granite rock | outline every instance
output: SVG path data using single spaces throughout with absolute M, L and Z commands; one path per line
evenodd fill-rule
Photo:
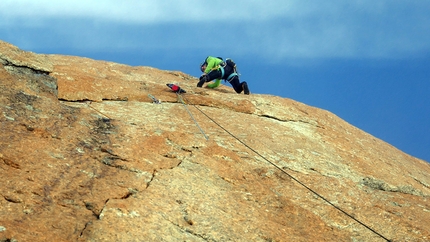
M 197 78 L 178 71 L 169 71 L 143 66 L 132 66 L 80 57 L 38 54 L 24 51 L 8 43 L 0 41 L 1 130 L 0 137 L 0 241 L 385 241 L 430 241 L 430 165 L 351 125 L 330 112 L 286 98 L 262 94 L 238 95 L 227 85 L 216 89 L 196 88 Z M 179 97 L 167 87 L 166 83 L 176 83 L 188 92 Z M 161 100 L 161 104 L 152 103 L 149 94 Z

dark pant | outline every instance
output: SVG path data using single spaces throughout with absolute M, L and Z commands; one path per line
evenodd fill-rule
M 227 65 L 224 68 L 224 75 L 222 75 L 222 71 L 220 69 L 214 70 L 208 73 L 208 77 L 207 82 L 210 81 L 217 79 L 222 79 L 226 80 L 234 71 L 233 68 Z M 243 85 L 242 87 L 243 82 L 241 83 L 238 76 L 236 74 L 234 77 L 229 80 L 227 80 L 232 86 L 237 93 L 241 93 L 243 90 Z

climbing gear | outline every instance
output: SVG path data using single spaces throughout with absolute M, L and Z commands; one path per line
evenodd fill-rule
M 170 89 L 171 87 L 171 90 L 177 93 L 186 93 L 186 91 L 182 89 L 182 88 L 175 84 L 166 84 Z
M 224 67 L 219 67 L 219 68 L 221 72 L 221 78 L 224 77 L 225 72 Z
M 152 103 L 159 104 L 161 104 L 161 100 L 158 99 L 153 96 L 154 95 L 148 94 L 148 96 L 151 100 L 152 98 Z
M 233 76 L 238 76 L 236 65 L 236 64 L 232 59 L 228 58 L 225 61 L 221 62 L 217 69 L 220 68 L 221 73 L 221 77 L 223 77 L 225 73 L 224 67 L 225 68 L 227 66 L 231 67 L 233 69 L 233 73 L 230 74 L 225 80 L 229 82 L 235 77 Z M 222 58 L 218 57 L 218 58 L 222 60 Z
M 233 72 L 233 73 L 229 75 L 226 79 L 229 83 L 235 76 L 237 76 L 239 75 L 235 72 Z

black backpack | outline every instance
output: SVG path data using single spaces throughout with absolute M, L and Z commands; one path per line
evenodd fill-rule
M 226 62 L 227 65 L 231 67 L 235 70 L 236 69 L 236 65 L 234 61 L 232 59 L 228 58 L 227 58 L 225 62 Z
M 225 62 L 224 59 L 221 57 L 215 57 L 224 61 L 223 62 L 222 64 L 221 62 L 221 66 L 224 67 L 226 65 L 230 66 L 236 74 L 237 73 L 238 73 L 237 69 L 236 64 L 232 59 L 228 58 L 226 58 Z

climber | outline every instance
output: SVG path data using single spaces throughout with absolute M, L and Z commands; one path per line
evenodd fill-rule
M 202 87 L 205 82 L 209 82 L 215 79 L 215 82 L 207 85 L 208 88 L 215 88 L 219 86 L 222 79 L 229 82 L 237 93 L 244 91 L 244 94 L 249 95 L 250 93 L 248 86 L 246 82 L 240 82 L 239 77 L 236 70 L 236 65 L 230 58 L 225 61 L 220 57 L 216 57 L 208 56 L 205 60 L 200 66 L 200 68 L 203 73 L 199 79 L 197 87 Z

